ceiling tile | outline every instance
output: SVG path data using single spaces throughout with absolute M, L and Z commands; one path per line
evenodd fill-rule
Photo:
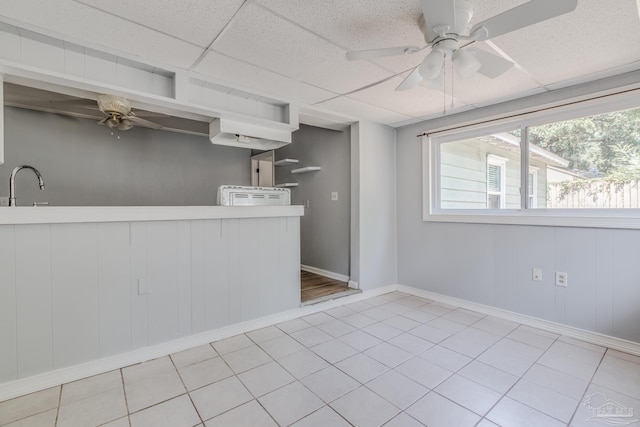
M 372 62 L 386 69 L 396 73 L 402 73 L 413 69 L 421 63 L 430 51 L 430 49 L 426 49 L 423 51 L 409 55 L 395 56 L 391 57 L 379 58 L 372 60 Z
M 80 2 L 121 17 L 130 20 L 203 47 L 208 46 L 220 32 L 229 20 L 243 4 L 244 0 L 217 0 L 213 2 L 209 0 L 155 0 L 151 1 L 111 0 L 107 2 L 103 0 L 77 0 Z
M 614 7 L 610 1 L 596 0 L 581 0 L 574 12 L 504 35 L 492 40 L 495 44 L 537 79 L 547 85 L 595 73 L 627 64 L 640 60 L 640 26 L 636 0 L 617 0 Z
M 91 43 L 97 46 L 104 46 L 154 61 L 169 64 L 180 67 L 187 68 L 200 56 L 201 49 L 189 43 L 184 42 L 70 0 L 33 0 L 29 1 L 19 0 L 1 0 L 0 5 L 0 15 L 56 33 L 63 37 Z
M 389 110 L 377 107 L 345 96 L 341 96 L 321 103 L 316 105 L 328 109 L 352 118 L 355 120 L 360 120 L 364 119 L 384 124 L 391 124 L 411 119 L 411 117 Z
M 470 28 L 474 25 L 480 22 L 497 15 L 525 3 L 531 0 L 468 0 L 473 8 L 473 12 L 469 27 Z
M 352 98 L 382 108 L 389 109 L 406 116 L 415 117 L 420 117 L 441 112 L 443 111 L 443 103 L 449 106 L 451 102 L 449 97 L 445 100 L 442 92 L 428 89 L 420 85 L 413 89 L 402 91 L 395 91 L 395 89 L 402 81 L 405 76 L 400 76 L 389 80 L 380 84 L 357 92 L 349 95 Z M 456 103 L 461 105 L 464 103 L 458 100 Z
M 287 0 L 258 0 L 260 4 L 347 49 L 371 49 L 376 48 L 409 45 L 425 45 L 424 38 L 418 27 L 417 22 L 421 15 L 420 4 L 418 0 L 366 0 L 350 1 L 338 0 L 308 1 L 302 2 Z
M 304 103 L 312 104 L 329 99 L 336 96 L 336 94 L 317 87 L 300 82 L 293 79 L 226 56 L 219 53 L 210 51 L 195 70 L 201 73 L 272 94 L 277 97 L 284 97 Z
M 238 17 L 227 29 L 213 45 L 213 49 L 233 58 L 285 75 L 292 77 L 300 75 L 323 61 L 328 52 L 332 53 L 335 47 L 328 42 L 254 4 L 249 4 L 239 12 Z
M 336 47 L 330 47 L 322 57 L 322 61 L 298 76 L 299 79 L 308 83 L 319 86 L 337 93 L 344 94 L 364 87 L 390 77 L 394 74 L 376 65 L 367 61 L 348 61 L 345 57 L 345 51 Z
M 453 88 L 455 97 L 460 99 L 467 104 L 474 104 L 485 103 L 492 100 L 504 100 L 505 97 L 515 98 L 521 96 L 530 91 L 539 88 L 538 83 L 529 75 L 514 66 L 509 70 L 496 78 L 491 79 L 476 73 L 469 78 L 461 80 L 454 74 Z M 496 52 L 485 44 L 478 44 L 473 47 L 497 54 Z M 447 77 L 447 90 L 451 90 L 451 79 Z M 447 63 L 448 68 L 451 63 Z

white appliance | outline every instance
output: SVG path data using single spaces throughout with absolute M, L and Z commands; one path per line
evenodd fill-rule
M 256 187 L 244 186 L 222 185 L 217 189 L 217 204 L 221 206 L 287 206 L 291 204 L 290 191 L 288 188 Z

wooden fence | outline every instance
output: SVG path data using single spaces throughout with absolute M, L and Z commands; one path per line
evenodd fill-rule
M 635 180 L 623 183 L 615 183 L 598 180 L 594 180 L 585 185 L 581 185 L 578 188 L 566 190 L 561 183 L 552 183 L 548 184 L 548 193 L 547 208 L 636 208 L 640 207 L 640 180 Z

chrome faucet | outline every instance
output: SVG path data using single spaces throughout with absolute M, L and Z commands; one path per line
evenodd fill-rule
M 37 177 L 39 182 L 39 186 L 41 190 L 44 190 L 45 188 L 44 182 L 42 176 L 39 171 L 35 168 L 31 166 L 27 165 L 21 165 L 12 170 L 10 178 L 10 183 L 9 181 L 10 186 L 9 195 L 9 206 L 16 206 L 15 187 L 15 178 L 18 172 L 23 169 L 30 169 L 34 172 Z

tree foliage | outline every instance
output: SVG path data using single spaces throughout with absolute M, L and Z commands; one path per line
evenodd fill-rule
M 556 154 L 569 161 L 568 169 L 583 171 L 598 171 L 606 177 L 620 180 L 636 178 L 640 177 L 640 109 L 634 109 L 537 126 L 528 128 L 529 142 Z

